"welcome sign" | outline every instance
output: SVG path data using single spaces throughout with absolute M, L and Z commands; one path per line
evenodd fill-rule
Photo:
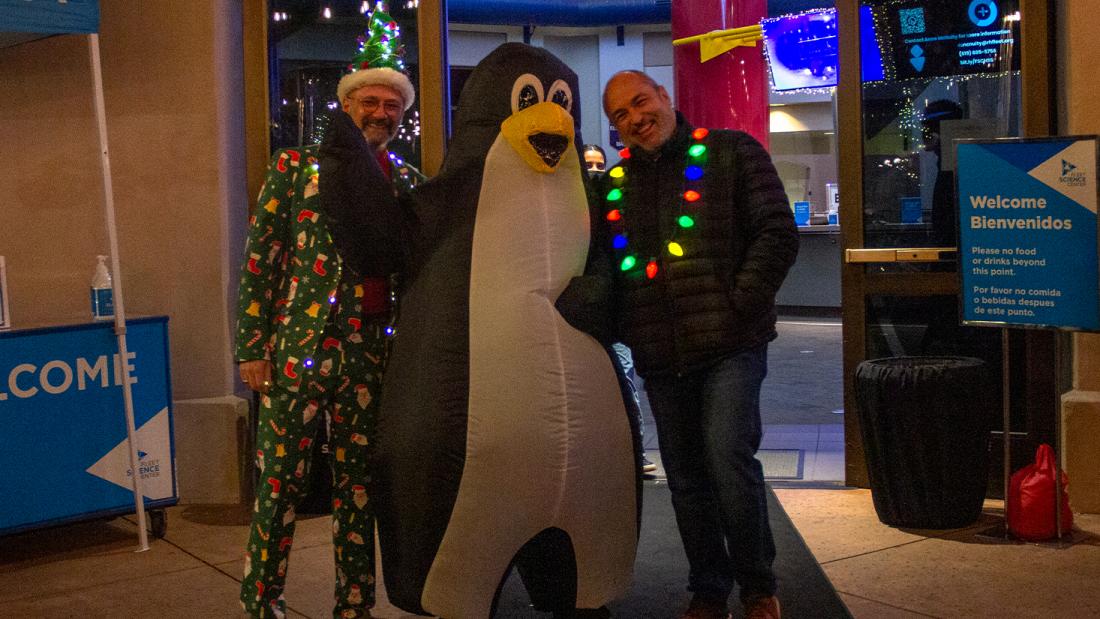
M 963 323 L 970 324 L 1014 325 L 1091 331 L 1100 330 L 1100 262 L 1098 252 L 1097 136 L 963 141 L 957 143 L 959 230 L 959 248 Z
M 134 506 L 130 458 L 122 395 L 123 365 L 128 366 L 134 405 L 139 471 L 147 507 L 154 508 L 176 503 L 170 406 L 167 318 L 144 318 L 127 321 L 128 354 L 125 360 L 120 357 L 112 322 L 0 333 L 0 534 L 88 517 L 133 512 Z

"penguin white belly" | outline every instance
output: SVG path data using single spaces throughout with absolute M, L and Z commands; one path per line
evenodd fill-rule
M 426 582 L 422 599 L 425 610 L 451 619 L 487 617 L 498 583 L 519 547 L 548 527 L 558 527 L 570 535 L 577 562 L 577 607 L 597 607 L 624 593 L 630 585 L 637 536 L 634 458 L 627 415 L 611 359 L 599 342 L 567 324 L 553 304 L 572 277 L 583 274 L 590 237 L 588 210 L 577 153 L 569 148 L 556 172 L 544 175 L 529 168 L 502 137 L 498 137 L 487 156 L 474 229 L 469 302 L 470 380 L 466 461 L 451 519 Z

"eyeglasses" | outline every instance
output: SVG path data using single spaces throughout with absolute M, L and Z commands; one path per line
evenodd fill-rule
M 385 114 L 392 116 L 399 114 L 403 111 L 403 107 L 401 103 L 393 100 L 382 101 L 376 97 L 365 97 L 357 99 L 350 99 L 354 102 L 367 113 L 372 113 L 381 106 Z

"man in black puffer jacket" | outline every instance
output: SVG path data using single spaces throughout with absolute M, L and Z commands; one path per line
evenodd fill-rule
M 767 517 L 763 470 L 755 455 L 761 439 L 759 391 L 767 369 L 767 344 L 776 337 L 775 295 L 798 252 L 798 235 L 784 189 L 766 150 L 750 135 L 738 131 L 694 129 L 673 109 L 667 91 L 642 72 L 626 71 L 613 75 L 604 92 L 605 111 L 629 148 L 602 181 L 603 212 L 598 241 L 609 252 L 618 337 L 633 350 L 638 373 L 645 379 L 681 535 L 690 564 L 689 589 L 695 594 L 684 618 L 728 617 L 727 600 L 736 581 L 748 617 L 779 617 L 775 578 L 771 567 L 775 552 Z

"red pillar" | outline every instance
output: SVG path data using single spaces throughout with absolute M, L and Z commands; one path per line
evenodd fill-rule
M 759 41 L 755 47 L 738 47 L 704 63 L 699 62 L 699 45 L 695 43 L 674 47 L 674 63 L 676 106 L 694 126 L 737 129 L 750 133 L 767 148 L 768 144 L 769 116 L 768 101 L 769 87 L 762 45 Z M 741 27 L 756 24 L 767 15 L 767 0 L 672 0 L 672 35 L 674 39 L 706 33 L 715 30 Z

